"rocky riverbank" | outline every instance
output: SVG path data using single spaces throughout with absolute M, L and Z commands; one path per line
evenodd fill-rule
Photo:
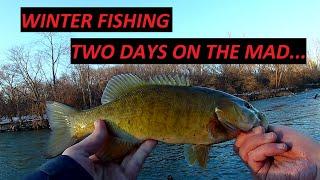
M 307 91 L 311 89 L 315 89 L 320 88 L 320 84 L 306 84 L 306 85 L 299 87 L 293 87 L 274 89 L 268 89 L 261 91 L 247 93 L 235 94 L 234 95 L 247 100 L 252 101 L 270 98 L 274 97 L 289 96 L 294 95 L 297 93 Z
M 287 96 L 294 95 L 296 93 L 293 88 L 279 88 L 281 89 L 263 90 L 265 91 L 253 92 L 249 93 L 235 94 L 235 96 L 251 101 L 259 100 L 264 99 L 275 97 Z
M 44 129 L 49 129 L 49 125 L 48 120 L 35 119 L 33 120 L 26 120 L 28 121 L 22 120 L 10 122 L 0 122 L 0 132 L 9 132 L 22 131 L 26 131 Z

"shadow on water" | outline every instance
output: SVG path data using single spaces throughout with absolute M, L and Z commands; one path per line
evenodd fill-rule
M 243 164 L 238 156 L 233 153 L 233 145 L 234 141 L 230 141 L 219 144 L 213 145 L 210 151 L 209 157 L 210 159 L 206 170 L 196 166 L 191 166 L 187 164 L 183 155 L 183 147 L 180 145 L 171 145 L 160 143 L 147 160 L 142 171 L 139 176 L 139 179 L 166 179 L 170 175 L 175 179 L 246 179 L 250 178 L 250 173 L 247 167 Z M 313 98 L 316 93 L 319 93 L 319 89 L 288 97 L 280 97 L 257 101 L 253 102 L 254 106 L 266 114 L 271 124 L 279 124 L 292 127 L 310 136 L 319 141 L 320 139 L 320 100 Z M 46 161 L 41 155 L 45 149 L 45 144 L 49 136 L 49 131 L 43 130 L 38 131 L 7 133 L 0 134 L 0 179 L 19 179 L 24 175 L 32 171 Z

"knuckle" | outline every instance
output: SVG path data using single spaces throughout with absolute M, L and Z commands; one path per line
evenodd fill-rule
M 98 139 L 102 139 L 106 138 L 106 135 L 108 135 L 104 132 L 100 132 L 102 133 L 99 133 L 96 135 Z
M 239 145 L 245 134 L 244 133 L 240 133 L 236 138 L 235 143 L 237 145 Z
M 238 136 L 235 142 L 234 146 L 238 148 L 241 146 L 241 138 L 242 137 Z
M 253 162 L 254 161 L 255 153 L 256 152 L 252 151 L 248 153 L 248 162 Z
M 246 162 L 247 161 L 247 157 L 246 153 L 242 147 L 239 151 L 239 155 L 242 159 L 242 160 Z
M 93 133 L 93 136 L 97 139 L 102 139 L 106 138 L 108 134 L 107 133 L 106 131 L 100 131 L 102 130 L 98 131 L 94 131 Z
M 267 133 L 264 135 L 264 139 L 268 142 L 272 142 L 276 140 L 277 139 L 277 135 L 273 132 L 269 132 L 271 133 Z
M 264 128 L 261 126 L 257 126 L 259 127 L 255 127 L 253 130 L 254 133 L 256 134 L 260 134 L 264 133 Z

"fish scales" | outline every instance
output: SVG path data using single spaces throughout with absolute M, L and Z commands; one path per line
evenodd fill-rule
M 191 143 L 199 142 L 199 140 L 193 136 L 184 138 L 189 140 L 185 142 L 180 139 L 175 139 L 177 133 L 180 133 L 179 129 L 186 131 L 185 135 L 197 133 L 202 136 L 208 136 L 207 130 L 198 128 L 200 126 L 204 127 L 208 124 L 210 119 L 213 115 L 209 113 L 205 113 L 205 109 L 202 108 L 201 98 L 198 100 L 193 100 L 196 98 L 190 95 L 191 89 L 187 87 L 155 86 L 145 87 L 130 93 L 109 104 L 105 108 L 106 110 L 104 119 L 112 122 L 119 126 L 124 131 L 132 135 L 138 139 L 144 140 L 145 139 L 155 139 L 157 140 L 166 139 L 168 143 Z M 107 112 L 111 105 L 112 109 L 122 109 L 121 111 L 110 113 Z M 176 94 L 184 94 L 186 98 L 180 99 L 176 97 L 183 97 Z M 190 104 L 194 104 L 191 110 L 187 108 Z M 207 122 L 200 123 L 203 118 L 207 119 Z M 209 139 L 207 137 L 203 143 L 208 143 Z M 126 106 L 123 106 L 124 101 L 128 103 Z M 92 119 L 92 121 L 96 120 L 96 116 Z M 200 129 L 195 133 L 194 129 Z M 179 115 L 176 111 L 181 112 Z M 202 94 L 203 97 L 206 94 Z M 135 102 L 133 104 L 129 102 Z
M 80 111 L 59 103 L 53 102 L 47 102 L 47 113 L 52 130 L 52 134 L 49 142 L 48 155 L 52 157 L 60 153 L 67 147 L 84 138 L 94 130 L 93 122 L 99 119 L 104 120 L 113 138 L 105 144 L 103 149 L 97 154 L 103 161 L 118 160 L 133 149 L 143 141 L 148 139 L 152 139 L 171 144 L 185 144 L 185 156 L 189 163 L 193 164 L 197 161 L 200 166 L 205 166 L 210 145 L 232 139 L 241 131 L 248 131 L 254 127 L 261 125 L 267 128 L 267 122 L 265 116 L 250 104 L 242 99 L 218 90 L 202 87 L 198 87 L 190 86 L 187 78 L 177 76 L 173 77 L 164 76 L 151 78 L 149 81 L 145 81 L 134 75 L 128 74 L 113 77 L 108 83 L 101 99 L 102 105 L 88 110 Z

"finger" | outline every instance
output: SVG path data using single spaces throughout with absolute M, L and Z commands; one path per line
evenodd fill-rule
M 92 162 L 96 163 L 100 163 L 101 162 L 99 158 L 94 154 L 95 155 L 92 155 L 88 158 L 92 160 Z
M 235 144 L 235 148 L 238 149 L 240 148 L 238 147 L 241 147 L 243 143 L 246 139 L 248 139 L 252 136 L 259 134 L 263 134 L 265 131 L 265 129 L 261 126 L 259 126 L 254 128 L 253 127 L 252 131 L 245 133 L 240 133 L 236 140 Z
M 248 164 L 251 169 L 255 172 L 257 173 L 264 165 L 267 159 L 274 156 L 279 155 L 287 151 L 287 147 L 286 144 L 282 143 L 268 143 L 270 144 L 266 144 L 262 145 L 248 153 Z
M 303 140 L 302 140 L 304 136 L 295 130 L 291 128 L 284 126 L 279 125 L 275 126 L 270 126 L 270 131 L 275 132 L 277 134 L 278 138 L 278 140 L 283 142 L 290 141 L 300 141 L 298 140 L 305 141 Z
M 132 158 L 132 157 L 135 152 L 134 150 L 133 152 L 129 154 L 123 159 L 121 163 L 121 167 L 123 167 L 125 169 L 126 168 L 128 163 L 129 163 Z
M 244 141 L 242 145 L 239 149 L 239 154 L 243 161 L 246 162 L 247 162 L 248 158 L 248 153 L 251 151 L 264 144 L 276 142 L 277 138 L 276 134 L 274 132 L 270 132 L 270 133 L 254 135 L 249 138 L 248 138 Z
M 289 129 L 285 126 L 279 125 L 274 126 L 276 125 L 269 125 L 269 127 L 268 127 L 270 131 L 277 132 L 277 131 L 281 131 L 283 129 Z
M 275 133 L 280 135 L 283 136 L 292 136 L 294 134 L 298 134 L 300 133 L 296 131 L 296 130 L 286 126 L 278 125 L 274 126 L 276 125 L 269 125 L 269 127 L 270 131 L 275 132 Z
M 91 134 L 83 140 L 77 144 L 73 147 L 74 149 L 82 152 L 87 157 L 91 156 L 92 155 L 98 151 L 100 147 L 104 144 L 107 139 L 108 135 L 105 123 L 101 120 L 99 120 L 94 123 L 95 128 L 92 134 Z
M 147 140 L 142 144 L 132 156 L 130 160 L 127 164 L 125 168 L 125 170 L 126 174 L 132 177 L 136 177 L 138 173 L 141 168 L 143 163 L 146 158 L 151 152 L 155 146 L 156 146 L 157 142 L 153 140 Z

